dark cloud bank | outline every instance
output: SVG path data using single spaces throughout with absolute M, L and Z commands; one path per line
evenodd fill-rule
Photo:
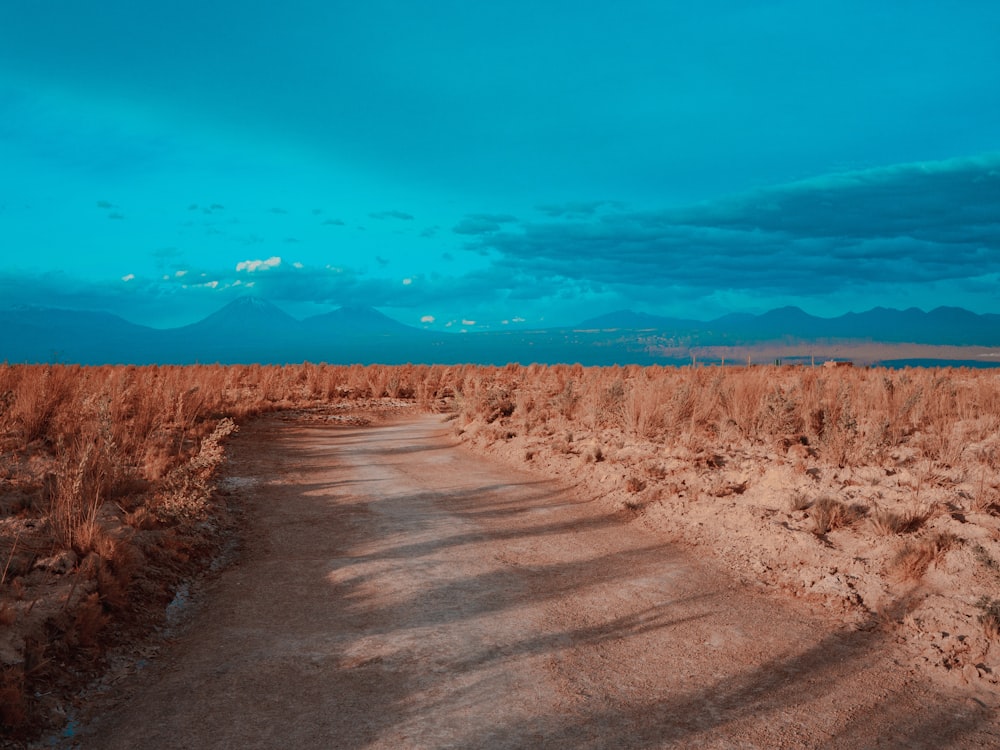
M 802 297 L 831 293 L 857 286 L 913 286 L 945 280 L 974 280 L 1000 271 L 1000 154 L 977 158 L 899 166 L 814 178 L 686 208 L 639 212 L 618 211 L 590 212 L 544 208 L 549 217 L 569 217 L 562 221 L 526 222 L 511 228 L 480 233 L 467 247 L 496 254 L 498 265 L 515 267 L 532 276 L 555 276 L 623 287 L 681 287 L 706 293 L 724 290 Z

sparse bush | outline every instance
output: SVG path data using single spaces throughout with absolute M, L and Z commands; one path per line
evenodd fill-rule
M 977 607 L 982 611 L 977 619 L 979 623 L 983 628 L 985 635 L 991 640 L 996 640 L 1000 639 L 1000 599 L 994 599 L 987 596 L 982 596 L 977 603 Z
M 625 487 L 628 492 L 632 493 L 636 493 L 640 492 L 646 488 L 646 483 L 639 477 L 633 475 L 628 477 L 626 480 Z
M 855 522 L 859 516 L 858 509 L 847 505 L 829 496 L 821 496 L 808 507 L 809 516 L 812 520 L 814 525 L 814 533 L 818 536 L 822 536 L 833 530 L 847 526 Z
M 955 542 L 955 537 L 949 534 L 937 534 L 927 538 L 915 540 L 906 540 L 890 563 L 890 568 L 895 575 L 904 580 L 918 580 L 923 577 L 930 565 L 938 560 Z
M 880 535 L 886 536 L 916 532 L 932 517 L 934 510 L 933 506 L 915 507 L 903 512 L 892 511 L 876 506 L 869 517 L 873 529 Z
M 812 505 L 812 501 L 805 493 L 799 492 L 794 492 L 789 499 L 789 509 L 792 511 L 803 511 L 808 509 Z

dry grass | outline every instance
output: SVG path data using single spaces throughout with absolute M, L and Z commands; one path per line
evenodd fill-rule
M 977 603 L 977 607 L 981 610 L 981 614 L 977 618 L 979 623 L 983 628 L 985 634 L 991 641 L 1000 640 L 1000 599 L 993 599 L 984 595 Z
M 921 579 L 925 574 L 930 566 L 940 559 L 955 543 L 956 539 L 948 534 L 936 534 L 930 537 L 916 540 L 906 540 L 890 563 L 890 569 L 893 575 L 902 580 L 916 581 Z
M 740 437 L 761 445 L 774 445 L 777 440 L 808 445 L 822 463 L 840 467 L 879 463 L 904 445 L 918 449 L 920 456 L 943 467 L 964 461 L 969 442 L 989 440 L 1000 423 L 1000 382 L 985 373 L 959 371 L 960 375 L 943 376 L 938 370 L 885 370 L 758 367 L 744 368 L 586 368 L 561 366 L 546 368 L 472 368 L 450 382 L 465 396 L 462 407 L 466 419 L 490 420 L 510 416 L 533 429 L 551 420 L 576 424 L 591 430 L 620 429 L 627 435 L 669 445 L 716 441 L 724 436 Z M 958 423 L 971 423 L 972 431 L 955 429 Z
M 811 506 L 812 502 L 808 495 L 802 492 L 794 492 L 789 498 L 788 504 L 789 510 L 794 512 L 805 511 Z
M 869 517 L 872 529 L 878 534 L 884 536 L 889 536 L 916 532 L 923 527 L 935 512 L 934 506 L 927 505 L 914 507 L 903 511 L 889 510 L 878 506 L 874 507 Z
M 841 502 L 831 496 L 821 496 L 808 506 L 808 513 L 814 525 L 813 532 L 818 536 L 823 536 L 833 530 L 852 525 L 859 517 L 859 511 L 855 508 Z

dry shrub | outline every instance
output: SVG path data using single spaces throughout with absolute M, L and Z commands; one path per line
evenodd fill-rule
M 516 406 L 514 398 L 508 388 L 500 387 L 494 387 L 487 390 L 483 403 L 483 407 L 484 421 L 489 424 L 501 418 L 509 417 L 514 413 Z
M 879 535 L 888 536 L 915 532 L 924 526 L 934 513 L 934 506 L 915 507 L 902 512 L 893 511 L 876 506 L 870 516 L 870 522 L 873 529 Z
M 952 534 L 941 533 L 923 539 L 906 541 L 890 562 L 890 570 L 897 577 L 903 580 L 918 580 L 923 577 L 930 565 L 936 562 L 955 542 L 956 538 Z
M 773 375 L 770 368 L 758 367 L 741 370 L 738 377 L 727 377 L 720 401 L 723 415 L 727 423 L 734 426 L 745 439 L 760 439 L 767 420 L 767 397 L 773 386 Z
M 6 413 L 6 419 L 20 434 L 25 444 L 44 438 L 51 438 L 49 434 L 58 413 L 66 400 L 70 397 L 73 380 L 79 368 L 66 368 L 46 366 L 24 366 L 20 371 L 20 378 L 11 397 L 12 402 Z
M 859 509 L 845 504 L 832 497 L 824 495 L 820 497 L 808 506 L 809 515 L 813 522 L 814 526 L 813 532 L 818 536 L 822 536 L 835 529 L 848 526 L 857 521 L 860 515 Z
M 76 610 L 72 630 L 67 633 L 67 640 L 70 644 L 84 649 L 94 654 L 100 651 L 101 645 L 100 635 L 111 619 L 105 614 L 100 595 L 95 591 L 82 599 Z
M 639 477 L 634 475 L 627 478 L 625 484 L 625 489 L 631 493 L 636 493 L 640 492 L 646 488 L 646 483 Z
M 579 405 L 581 397 L 576 385 L 573 380 L 568 380 L 563 388 L 556 396 L 553 401 L 555 407 L 557 411 L 564 419 L 573 420 Z
M 805 493 L 799 492 L 794 492 L 789 499 L 789 509 L 794 512 L 797 511 L 803 511 L 809 509 L 812 504 L 811 500 Z
M 1000 639 L 1000 599 L 993 599 L 987 596 L 983 596 L 978 601 L 976 606 L 981 610 L 981 614 L 977 618 L 979 624 L 983 627 L 984 633 L 989 640 L 996 640 Z
M 145 560 L 143 553 L 135 546 L 123 540 L 117 540 L 107 536 L 102 536 L 97 553 L 100 559 L 96 573 L 96 578 L 101 601 L 109 610 L 123 612 L 128 609 L 132 583 L 143 567 Z
M 997 506 L 998 490 L 997 486 L 986 482 L 987 471 L 987 467 L 985 464 L 981 469 L 980 476 L 976 493 L 969 504 L 969 509 L 975 512 L 985 513 L 991 511 Z
M 56 477 L 54 490 L 49 503 L 49 514 L 57 544 L 85 555 L 92 547 L 97 528 L 97 514 L 107 495 L 109 480 L 106 463 L 99 447 L 93 440 L 77 439 L 71 448 L 66 449 L 62 467 Z
M 669 388 L 662 378 L 654 380 L 647 376 L 633 379 L 630 383 L 630 387 L 622 405 L 624 427 L 629 434 L 646 439 L 656 439 L 664 432 L 668 423 L 668 408 Z

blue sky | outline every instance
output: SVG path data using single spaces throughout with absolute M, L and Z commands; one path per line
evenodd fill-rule
M 960 305 L 979 312 L 1000 310 L 1000 4 L 993 2 L 740 2 L 588 4 L 513 0 L 503 3 L 304 0 L 86 4 L 70 0 L 5 0 L 0 12 L 0 306 L 23 303 L 108 310 L 145 325 L 168 326 L 194 321 L 243 293 L 258 294 L 300 317 L 349 304 L 369 304 L 406 323 L 448 330 L 565 324 L 621 308 L 696 318 L 795 304 L 818 316 L 885 307 Z

